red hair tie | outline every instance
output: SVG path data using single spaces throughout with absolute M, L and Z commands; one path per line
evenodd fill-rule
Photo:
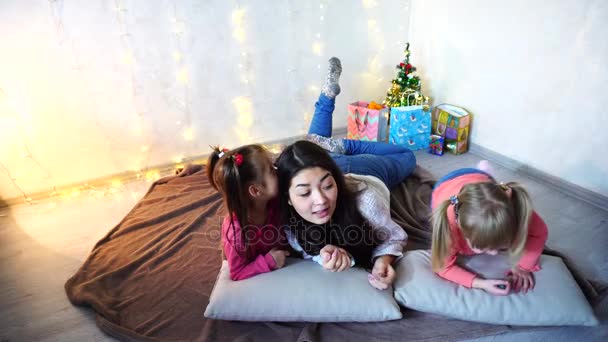
M 237 153 L 233 155 L 233 158 L 238 168 L 239 167 L 241 166 L 243 162 L 243 158 L 242 154 L 238 153 Z

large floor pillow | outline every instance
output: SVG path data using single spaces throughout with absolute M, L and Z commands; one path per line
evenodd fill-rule
M 288 258 L 286 266 L 280 269 L 239 281 L 232 281 L 229 276 L 228 263 L 224 261 L 211 294 L 209 303 L 204 314 L 207 318 L 247 321 L 295 321 L 318 322 L 370 322 L 400 319 L 402 315 L 399 306 L 394 299 L 392 289 L 382 291 L 374 288 L 368 283 L 367 271 L 359 268 L 352 268 L 342 272 L 328 272 L 316 263 L 308 260 Z
M 536 283 L 535 288 L 527 293 L 512 293 L 506 296 L 496 296 L 479 289 L 470 289 L 438 277 L 431 269 L 430 251 L 417 250 L 408 252 L 396 265 L 397 278 L 394 284 L 395 298 L 400 305 L 416 310 L 472 321 L 496 324 L 538 326 L 536 325 L 598 325 L 592 309 L 572 276 L 560 258 L 546 255 L 541 256 L 540 262 L 542 269 L 534 273 Z M 503 278 L 509 267 L 507 255 L 490 256 L 486 255 L 478 255 L 461 261 L 463 266 L 487 278 Z

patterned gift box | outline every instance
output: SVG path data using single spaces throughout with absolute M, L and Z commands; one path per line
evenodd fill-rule
M 442 154 L 443 156 L 445 138 L 442 136 L 433 134 L 430 136 L 429 153 L 441 156 Z
M 390 108 L 390 117 L 389 140 L 392 144 L 400 145 L 404 145 L 412 150 L 424 149 L 429 147 L 429 139 L 431 131 L 431 114 L 429 105 L 418 105 L 416 106 L 394 107 Z
M 471 119 L 471 115 L 465 109 L 447 104 L 442 104 L 435 107 L 433 113 L 433 123 L 432 121 L 433 134 L 445 137 L 445 149 L 455 154 L 459 154 L 467 152 L 468 148 L 468 141 Z
M 358 101 L 348 105 L 349 114 L 347 121 L 347 139 L 370 141 L 379 141 L 386 142 L 388 137 L 387 132 L 389 109 L 385 107 L 379 110 L 367 108 L 368 103 L 363 101 Z

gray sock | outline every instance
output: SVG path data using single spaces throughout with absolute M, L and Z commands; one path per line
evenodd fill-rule
M 321 136 L 316 134 L 309 134 L 306 136 L 306 140 L 314 143 L 326 150 L 326 151 L 341 154 L 345 154 L 345 150 L 344 146 L 343 139 L 337 139 L 326 137 Z
M 340 60 L 335 57 L 329 58 L 328 72 L 326 78 L 325 83 L 322 89 L 322 93 L 328 97 L 335 98 L 339 94 L 341 90 L 339 84 L 339 78 L 342 72 L 342 68 Z

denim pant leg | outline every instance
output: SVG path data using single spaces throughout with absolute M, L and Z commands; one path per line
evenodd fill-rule
M 388 143 L 381 142 L 367 141 L 344 139 L 345 154 L 351 155 L 362 154 L 367 154 L 382 155 L 404 153 L 411 153 L 413 152 L 403 145 L 396 145 Z
M 330 98 L 325 95 L 322 92 L 319 96 L 318 100 L 315 104 L 315 110 L 310 125 L 309 129 L 308 134 L 316 134 L 325 137 L 332 137 L 332 118 L 335 107 L 335 98 Z
M 370 175 L 379 178 L 390 189 L 401 183 L 404 179 L 412 173 L 416 165 L 416 160 L 414 154 L 408 150 L 409 153 L 402 153 L 382 155 L 365 154 L 351 155 L 330 154 L 338 166 L 344 173 L 352 173 L 362 175 Z

